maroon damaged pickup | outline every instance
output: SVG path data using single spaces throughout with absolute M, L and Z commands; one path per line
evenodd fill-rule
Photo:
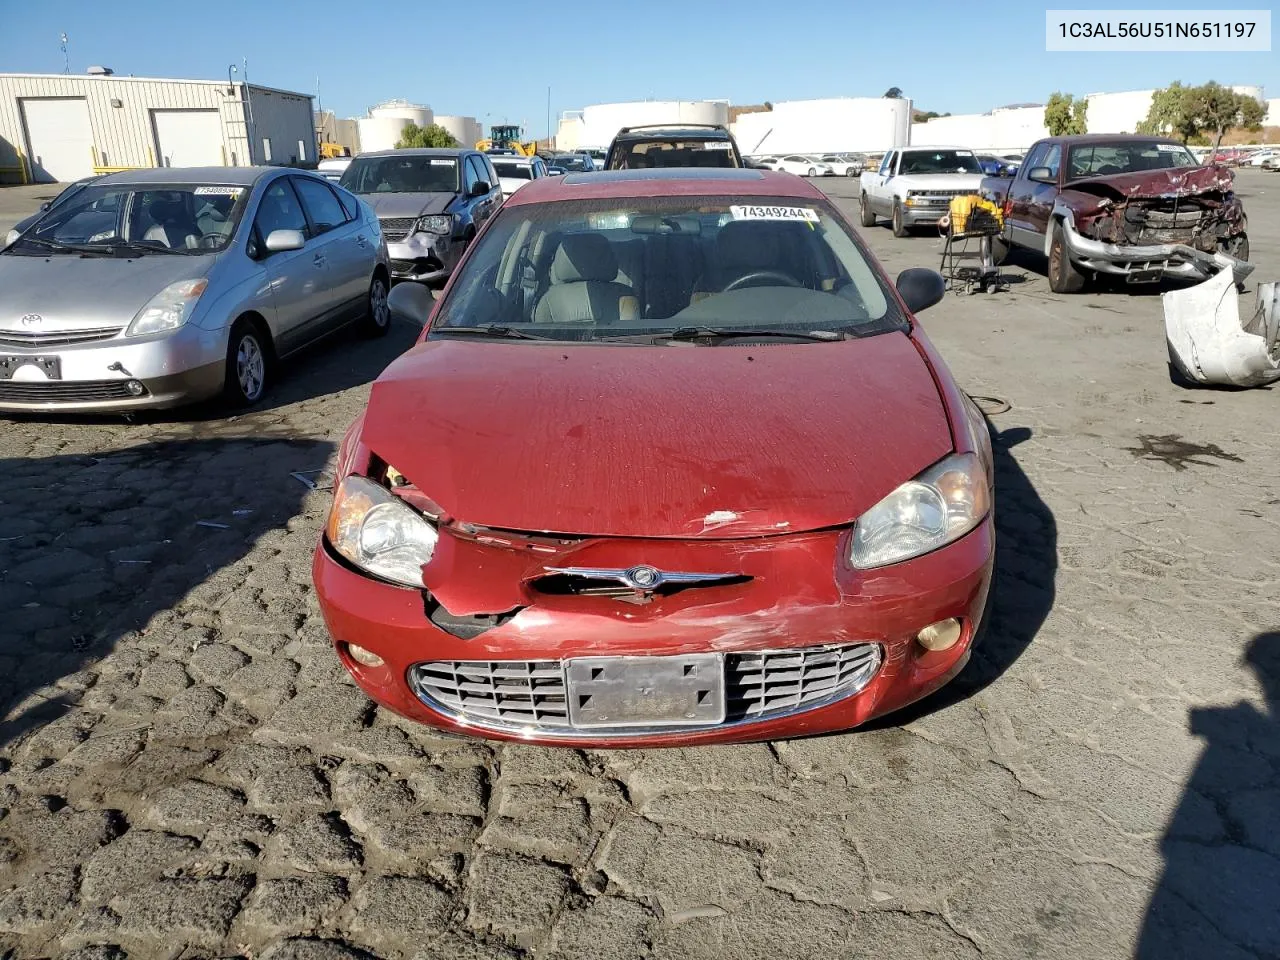
M 1201 280 L 1230 267 L 1238 283 L 1251 272 L 1246 219 L 1229 170 L 1221 165 L 1200 166 L 1184 145 L 1168 139 L 1121 135 L 1050 137 L 1034 144 L 1013 179 L 989 176 L 982 181 L 981 194 L 1001 206 L 1005 217 L 1004 243 L 1041 252 L 1047 257 L 1050 288 L 1057 293 L 1078 292 L 1091 275 L 1118 275 L 1130 282 L 1157 282 L 1167 277 Z

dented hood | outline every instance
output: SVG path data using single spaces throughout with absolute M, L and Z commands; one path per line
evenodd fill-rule
M 931 372 L 907 334 L 889 333 L 860 340 L 760 346 L 597 346 L 439 339 L 421 344 L 394 362 L 374 384 L 361 434 L 365 447 L 403 473 L 447 513 L 462 521 L 498 528 L 580 535 L 654 537 L 743 537 L 816 529 L 847 523 L 952 449 L 950 430 Z
M 1093 177 L 1068 182 L 1063 189 L 1119 199 L 1140 198 L 1154 199 L 1166 197 L 1185 196 L 1213 191 L 1230 192 L 1235 188 L 1229 168 L 1218 165 L 1195 167 L 1186 167 Z

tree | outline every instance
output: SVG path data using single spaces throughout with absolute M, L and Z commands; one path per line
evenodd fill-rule
M 1187 143 L 1207 143 L 1209 135 L 1213 137 L 1213 152 L 1217 151 L 1226 132 L 1238 128 L 1259 130 L 1266 112 L 1264 106 L 1253 96 L 1238 93 L 1215 82 L 1211 81 L 1198 87 L 1184 87 L 1179 81 L 1154 93 L 1146 120 L 1138 125 L 1138 132 L 1147 135 L 1173 136 Z
M 903 98 L 903 94 L 902 89 L 896 86 L 891 86 L 883 95 L 884 98 L 897 99 Z
M 1049 98 L 1044 111 L 1044 123 L 1051 136 L 1062 136 L 1087 133 L 1087 114 L 1088 100 L 1082 97 L 1076 100 L 1072 95 L 1055 91 Z
M 396 144 L 396 149 L 417 148 L 453 148 L 461 146 L 455 137 L 444 128 L 436 124 L 420 127 L 413 123 L 409 123 L 403 130 L 400 138 Z

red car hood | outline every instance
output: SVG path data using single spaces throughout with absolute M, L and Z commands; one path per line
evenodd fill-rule
M 728 538 L 811 530 L 850 522 L 897 486 L 953 450 L 949 426 L 931 372 L 906 334 L 890 333 L 861 340 L 769 346 L 593 346 L 439 340 L 422 343 L 394 362 L 374 384 L 360 439 L 365 447 L 400 471 L 450 515 L 486 527 L 594 536 Z
M 1121 198 L 1157 198 L 1169 196 L 1183 196 L 1213 191 L 1231 192 L 1235 187 L 1229 168 L 1218 165 L 1206 166 L 1164 169 L 1096 177 L 1067 182 L 1063 189 Z

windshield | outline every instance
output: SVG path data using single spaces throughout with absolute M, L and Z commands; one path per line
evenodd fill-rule
M 939 150 L 935 151 L 910 151 L 903 153 L 900 174 L 931 174 L 964 173 L 981 174 L 982 170 L 977 158 L 971 150 Z
M 1113 143 L 1093 143 L 1073 147 L 1070 151 L 1069 176 L 1074 179 L 1183 167 L 1200 166 L 1194 157 L 1183 145 L 1159 142 L 1125 141 Z
M 556 166 L 569 171 L 584 171 L 586 168 L 586 160 L 584 156 L 580 155 L 558 155 L 553 158 L 552 165 Z
M 128 184 L 113 185 L 89 184 L 56 204 L 5 252 L 33 255 L 82 254 L 88 249 L 112 252 L 115 248 L 132 256 L 151 252 L 176 251 L 187 255 L 221 251 L 230 244 L 248 198 L 249 187 L 241 185 L 192 184 Z
M 405 154 L 357 158 L 352 161 L 339 181 L 341 186 L 355 194 L 394 193 L 456 193 L 458 189 L 458 166 L 455 158 Z
M 532 167 L 528 164 L 504 162 L 496 159 L 492 161 L 499 177 L 514 179 L 532 180 Z
M 672 140 L 668 139 L 631 143 L 618 146 L 613 165 L 613 169 L 638 169 L 660 167 L 702 167 L 731 168 L 737 165 L 733 156 L 730 143 L 725 140 Z
M 506 208 L 497 216 L 461 270 L 431 329 L 432 337 L 449 336 L 451 328 L 497 327 L 503 334 L 564 341 L 640 340 L 686 328 L 864 335 L 906 329 L 906 323 L 863 249 L 824 201 L 768 198 L 665 197 L 599 201 L 559 201 Z

